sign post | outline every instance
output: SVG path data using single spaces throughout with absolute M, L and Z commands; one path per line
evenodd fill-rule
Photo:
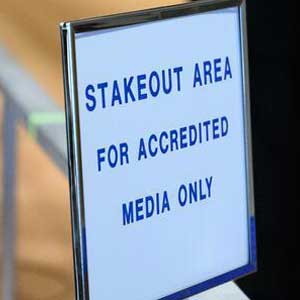
M 255 227 L 253 199 L 251 145 L 245 16 L 245 3 L 233 0 L 209 0 L 136 12 L 69 22 L 61 24 L 65 90 L 74 257 L 77 299 L 172 300 L 183 299 L 256 270 Z

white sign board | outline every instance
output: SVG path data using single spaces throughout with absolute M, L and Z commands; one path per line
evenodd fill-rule
M 255 266 L 250 158 L 249 147 L 249 118 L 242 24 L 243 8 L 231 1 L 221 5 L 214 1 L 215 6 L 192 4 L 62 24 L 64 50 L 69 151 L 75 258 L 78 285 L 77 299 L 114 299 L 134 300 L 181 299 L 253 271 Z

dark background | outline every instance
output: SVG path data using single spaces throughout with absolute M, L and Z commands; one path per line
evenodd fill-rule
M 290 1 L 278 1 L 248 0 L 247 7 L 251 103 L 255 196 L 258 258 L 258 272 L 237 281 L 239 285 L 252 300 L 287 299 L 299 299 L 300 295 L 292 293 L 297 284 L 299 276 L 298 270 L 299 265 L 295 251 L 299 234 L 296 227 L 297 207 L 298 198 L 293 191 L 294 183 L 297 179 L 297 170 L 295 158 L 297 153 L 296 146 L 297 135 L 293 135 L 292 130 L 296 128 L 297 119 L 292 117 L 293 106 L 296 95 L 296 41 L 300 38 L 295 18 L 296 6 Z

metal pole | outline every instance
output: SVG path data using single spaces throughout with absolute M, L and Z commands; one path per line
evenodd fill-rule
M 15 240 L 16 218 L 15 195 L 16 159 L 16 116 L 14 112 L 12 102 L 4 96 L 4 103 L 3 144 L 3 185 L 2 229 L 3 234 L 2 245 L 2 291 L 2 300 L 14 300 L 15 264 Z

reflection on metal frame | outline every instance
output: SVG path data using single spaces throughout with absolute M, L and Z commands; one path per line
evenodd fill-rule
M 89 295 L 87 261 L 85 231 L 85 222 L 81 151 L 79 110 L 78 103 L 75 45 L 75 34 L 92 31 L 167 19 L 232 7 L 239 7 L 240 43 L 241 47 L 243 91 L 243 107 L 245 152 L 248 207 L 249 251 L 249 261 L 247 265 L 173 294 L 160 300 L 177 300 L 186 298 L 218 285 L 256 271 L 256 249 L 254 203 L 251 132 L 249 85 L 248 70 L 246 14 L 246 7 L 245 0 L 200 0 L 195 2 L 165 7 L 101 17 L 97 17 L 64 23 L 60 24 L 61 34 L 63 67 L 65 91 L 66 119 L 67 128 L 68 148 L 69 180 L 70 188 L 73 246 L 76 296 L 76 300 L 89 300 Z

